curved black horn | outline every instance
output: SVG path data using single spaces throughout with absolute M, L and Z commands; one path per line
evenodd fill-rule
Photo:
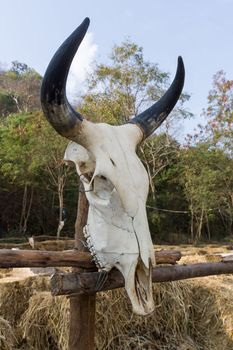
M 130 123 L 134 123 L 138 125 L 142 130 L 144 134 L 144 138 L 145 138 L 152 134 L 154 130 L 158 128 L 172 110 L 177 102 L 179 98 L 183 88 L 184 83 L 185 71 L 183 62 L 182 57 L 178 56 L 178 64 L 176 74 L 174 79 L 171 85 L 164 95 L 153 105 L 149 108 L 129 121 Z
M 84 118 L 72 108 L 67 99 L 66 94 L 66 83 L 69 70 L 71 64 L 74 56 L 80 45 L 86 33 L 90 22 L 89 18 L 86 18 L 82 23 L 64 42 L 57 51 L 50 62 L 43 79 L 41 90 L 41 103 L 44 114 L 49 122 L 58 133 L 70 139 L 72 129 L 77 128 Z

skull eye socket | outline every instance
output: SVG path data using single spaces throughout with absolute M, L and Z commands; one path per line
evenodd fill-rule
M 104 176 L 103 175 L 99 175 L 94 177 L 93 186 L 94 195 L 100 198 L 101 199 L 106 200 L 110 199 L 111 196 L 114 189 L 114 187 L 111 181 Z

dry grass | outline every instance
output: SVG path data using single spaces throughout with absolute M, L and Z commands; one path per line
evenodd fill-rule
M 1 317 L 0 318 L 0 349 L 3 350 L 12 350 L 13 347 L 16 341 L 16 340 L 13 329 L 8 321 Z
M 20 330 L 18 326 L 19 321 L 22 315 L 28 307 L 30 298 L 36 291 L 48 290 L 49 286 L 48 278 L 40 276 L 41 277 L 30 277 L 24 280 L 20 281 L 16 281 L 3 284 L 0 284 L 0 315 L 9 325 L 14 333 L 14 343 L 20 343 L 21 339 Z M 14 348 L 10 347 L 9 349 L 13 350 Z M 3 349 L 0 347 L 1 350 Z
M 22 333 L 21 335 L 24 340 L 25 338 L 28 348 L 26 349 L 43 350 L 49 348 L 54 350 L 57 349 L 67 349 L 68 336 L 69 308 L 69 303 L 67 299 L 63 297 L 52 298 L 50 292 L 42 292 L 32 296 L 29 302 L 29 306 L 23 315 L 19 324 Z
M 233 277 L 209 277 L 202 279 L 154 285 L 154 297 L 156 305 L 156 309 L 152 316 L 142 317 L 132 315 L 130 304 L 123 289 L 98 294 L 97 303 L 96 338 L 96 349 L 100 350 L 129 350 L 133 349 L 164 350 L 233 350 L 233 297 L 231 292 L 233 284 Z M 68 336 L 69 302 L 65 297 L 51 298 L 50 293 L 41 292 L 32 296 L 27 309 L 21 318 L 20 327 L 22 334 L 26 341 L 28 347 L 24 348 L 38 350 L 50 349 L 67 350 Z
M 125 294 L 124 290 L 118 290 L 100 294 L 97 309 L 97 334 L 96 341 L 97 349 L 152 349 L 178 349 L 180 344 L 185 342 L 187 337 L 187 328 L 189 316 L 189 305 L 191 301 L 191 292 L 189 288 L 185 283 L 177 282 L 173 283 L 159 284 L 154 285 L 154 297 L 156 306 L 156 310 L 151 316 L 143 317 L 132 315 L 129 301 Z
M 195 340 L 198 337 L 204 349 L 222 349 L 227 350 L 233 349 L 233 276 L 215 276 L 211 277 L 207 277 L 193 280 L 189 282 L 192 288 L 193 298 L 192 312 L 193 314 L 193 324 L 190 325 L 190 332 Z
M 96 349 L 162 349 L 178 349 L 178 346 L 191 341 L 187 334 L 189 302 L 191 296 L 189 288 L 181 283 L 177 282 L 156 286 L 155 290 L 156 312 L 151 316 L 146 318 L 132 315 L 130 303 L 123 290 L 110 291 L 106 293 L 99 293 L 97 303 L 96 340 Z M 60 350 L 67 349 L 68 335 L 69 301 L 64 297 L 52 298 L 49 293 L 40 293 L 31 297 L 28 308 L 25 312 L 21 319 L 20 329 L 24 330 L 23 336 L 27 341 L 28 349 L 43 350 L 47 348 L 49 343 L 52 349 L 58 348 Z M 172 346 L 168 346 L 172 341 Z
M 49 285 L 48 278 L 39 276 L 41 277 L 31 277 L 26 279 L 22 281 L 17 281 L 4 284 L 0 284 L 0 314 L 3 318 L 7 320 L 13 325 L 17 323 L 22 314 L 28 307 L 29 300 L 32 295 L 36 292 L 49 289 Z

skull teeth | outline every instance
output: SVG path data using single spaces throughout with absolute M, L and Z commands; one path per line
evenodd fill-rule
M 92 261 L 94 261 L 96 265 L 99 269 L 102 269 L 104 265 L 99 256 L 97 255 L 92 238 L 88 230 L 88 226 L 85 226 L 83 230 L 83 234 L 86 240 L 86 244 L 92 256 Z
M 86 239 L 90 237 L 89 233 L 88 232 L 86 227 L 84 227 L 83 232 L 84 236 Z
M 101 264 L 100 261 L 96 255 L 95 256 L 94 254 L 93 259 L 98 268 L 101 268 Z

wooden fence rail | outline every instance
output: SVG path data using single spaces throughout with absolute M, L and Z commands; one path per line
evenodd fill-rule
M 0 249 L 0 268 L 23 267 L 77 267 L 89 270 L 97 270 L 95 264 L 92 260 L 92 255 L 88 252 L 84 252 L 75 250 L 65 251 L 51 251 L 29 250 L 22 250 Z M 155 258 L 157 264 L 175 264 L 181 258 L 181 254 L 179 251 L 171 250 L 162 250 L 160 251 L 155 251 Z
M 53 295 L 91 294 L 101 291 L 104 291 L 119 288 L 124 286 L 124 279 L 120 272 L 116 270 L 113 270 L 107 274 L 103 272 L 85 272 L 80 274 L 70 273 L 58 273 L 54 274 L 51 280 L 51 290 Z M 226 274 L 233 274 L 233 261 L 228 262 L 202 263 L 186 265 L 166 266 L 159 266 L 154 268 L 153 271 L 152 278 L 153 282 L 165 282 L 213 275 Z

